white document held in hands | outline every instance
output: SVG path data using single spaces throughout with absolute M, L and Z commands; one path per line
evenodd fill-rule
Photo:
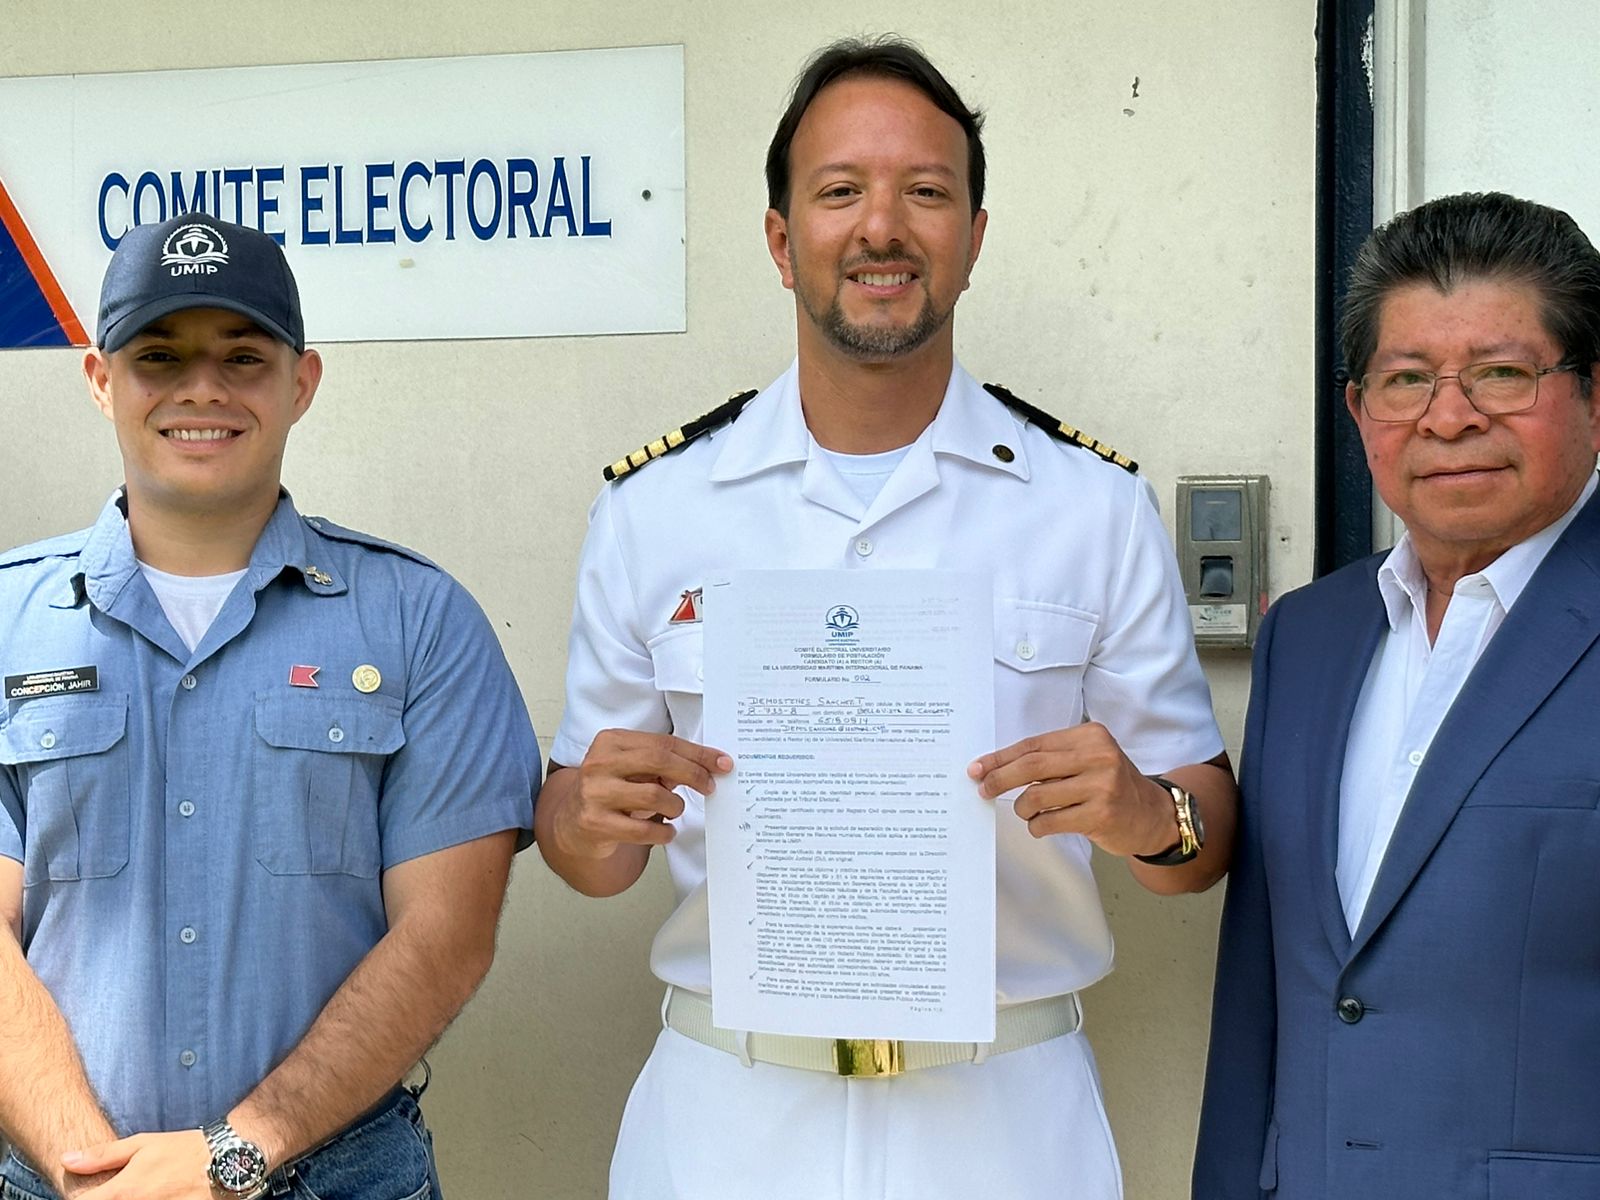
M 995 1012 L 995 809 L 965 772 L 970 761 L 994 748 L 992 584 L 980 574 L 949 571 L 735 571 L 705 588 L 705 742 L 732 755 L 736 767 L 705 801 L 714 1025 L 727 1029 L 834 1037 L 983 1042 L 993 1039 Z

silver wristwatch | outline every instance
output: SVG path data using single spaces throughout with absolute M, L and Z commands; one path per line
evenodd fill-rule
M 212 1157 L 206 1172 L 210 1182 L 227 1196 L 242 1200 L 255 1200 L 266 1192 L 268 1183 L 267 1159 L 260 1147 L 240 1136 L 224 1117 L 202 1127 L 202 1131 L 211 1150 Z

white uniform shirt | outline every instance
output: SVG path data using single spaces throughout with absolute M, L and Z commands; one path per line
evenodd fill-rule
M 741 568 L 958 569 L 986 571 L 995 581 L 994 657 L 997 746 L 1090 719 L 1105 723 L 1140 770 L 1154 773 L 1212 758 L 1222 750 L 1173 556 L 1147 484 L 1087 451 L 1060 443 L 1018 417 L 956 366 L 937 417 L 912 445 L 870 505 L 864 503 L 811 439 L 802 414 L 794 365 L 732 423 L 604 488 L 594 505 L 580 564 L 568 662 L 566 708 L 550 757 L 574 766 L 605 727 L 633 728 L 702 741 L 702 625 L 669 621 L 689 593 L 716 571 Z M 1086 987 L 1109 971 L 1113 948 L 1090 867 L 1090 843 L 1076 834 L 1037 840 L 1003 802 L 997 820 L 997 1002 L 1014 1003 Z M 683 788 L 687 806 L 666 853 L 679 903 L 654 940 L 652 968 L 665 983 L 710 992 L 703 796 Z
M 1356 931 L 1409 791 L 1438 730 L 1477 661 L 1555 542 L 1597 488 L 1597 478 L 1592 475 L 1575 503 L 1560 519 L 1508 550 L 1481 571 L 1458 580 L 1435 641 L 1430 646 L 1426 618 L 1427 582 L 1408 533 L 1403 535 L 1378 571 L 1377 581 L 1391 627 L 1382 635 L 1354 711 L 1341 780 L 1336 880 L 1350 933 Z

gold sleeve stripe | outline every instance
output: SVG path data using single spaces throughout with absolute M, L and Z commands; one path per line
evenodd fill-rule
M 718 426 L 735 420 L 749 400 L 758 394 L 755 389 L 735 394 L 720 406 L 603 468 L 602 474 L 607 483 L 619 480 L 651 461 L 665 456 Z
M 1037 426 L 1059 441 L 1082 448 L 1131 473 L 1137 473 L 1138 466 L 1136 461 L 1086 433 L 1021 399 L 1000 384 L 985 383 L 985 390 L 1031 423 Z

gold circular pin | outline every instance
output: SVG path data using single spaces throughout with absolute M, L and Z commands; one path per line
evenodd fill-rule
M 369 694 L 377 691 L 381 684 L 382 680 L 381 674 L 376 667 L 370 664 L 363 664 L 355 669 L 352 675 L 353 686 L 360 692 L 364 694 Z

